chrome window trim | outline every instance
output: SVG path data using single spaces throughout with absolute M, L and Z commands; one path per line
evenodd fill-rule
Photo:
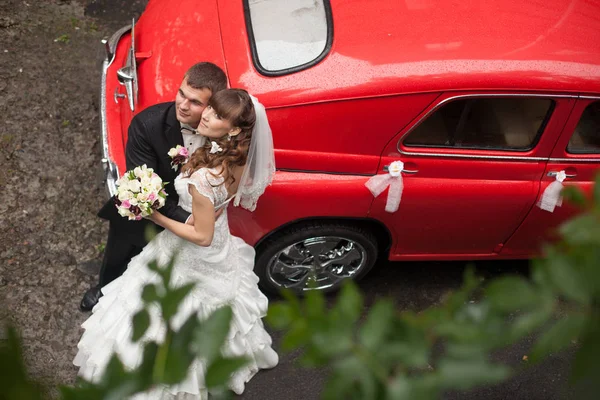
M 423 121 L 442 106 L 448 102 L 458 99 L 470 98 L 493 97 L 529 97 L 552 98 L 576 98 L 579 96 L 573 95 L 532 94 L 515 93 L 511 94 L 492 93 L 488 94 L 476 93 L 478 94 L 472 94 L 460 95 L 449 97 L 443 100 L 422 117 L 406 132 L 401 136 L 397 143 L 397 150 L 400 154 L 410 156 L 443 157 L 477 159 L 510 160 L 543 161 L 548 159 L 545 157 L 530 157 L 502 156 L 480 155 L 456 153 L 432 153 L 410 152 L 402 150 L 400 147 L 402 140 L 409 134 Z M 478 150 L 483 151 L 486 149 L 464 149 L 467 150 Z M 493 151 L 511 151 L 509 150 L 490 150 Z
M 587 99 L 596 100 L 600 100 L 600 96 L 579 96 L 580 99 Z
M 106 112 L 107 108 L 106 103 L 107 96 L 106 89 L 106 79 L 107 71 L 109 67 L 115 59 L 115 51 L 120 38 L 131 29 L 131 25 L 127 25 L 116 31 L 110 38 L 107 43 L 111 57 L 107 56 L 104 60 L 102 66 L 101 80 L 100 97 L 100 118 L 102 145 L 102 162 L 105 174 L 106 189 L 109 197 L 112 197 L 116 192 L 116 181 L 119 177 L 119 173 L 117 165 L 110 157 L 108 146 L 108 131 L 106 117 Z
M 599 153 L 597 158 L 549 158 L 549 162 L 565 163 L 572 162 L 576 163 L 579 162 L 595 162 L 600 164 L 600 153 Z

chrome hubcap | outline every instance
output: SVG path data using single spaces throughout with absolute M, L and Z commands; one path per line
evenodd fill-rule
M 269 261 L 267 268 L 268 277 L 271 282 L 282 288 L 287 288 L 297 291 L 301 291 L 313 289 L 320 290 L 332 288 L 341 284 L 344 279 L 351 278 L 359 273 L 366 263 L 366 250 L 357 242 L 346 238 L 331 236 L 315 237 L 297 242 L 287 247 L 273 256 Z

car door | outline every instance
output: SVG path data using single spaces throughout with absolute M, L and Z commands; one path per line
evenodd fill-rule
M 554 148 L 542 178 L 540 196 L 548 185 L 555 180 L 556 172 L 565 171 L 567 177 L 563 183 L 564 186 L 577 186 L 590 196 L 595 176 L 600 168 L 600 98 L 580 98 L 577 102 L 565 127 Z M 508 242 L 501 253 L 507 255 L 530 255 L 539 251 L 544 242 L 556 239 L 557 227 L 563 222 L 575 215 L 578 211 L 577 207 L 566 202 L 551 212 L 534 207 L 522 225 Z
M 404 188 L 398 211 L 391 213 L 385 211 L 385 193 L 374 200 L 370 212 L 371 216 L 383 222 L 392 233 L 393 241 L 390 259 L 449 259 L 497 257 L 505 242 L 521 223 L 535 202 L 546 164 L 574 101 L 570 98 L 543 94 L 519 93 L 446 93 L 407 130 L 398 134 L 382 155 L 380 170 L 397 159 L 404 163 L 403 181 Z

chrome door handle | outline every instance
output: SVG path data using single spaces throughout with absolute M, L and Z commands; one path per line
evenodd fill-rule
M 408 174 L 414 174 L 418 173 L 418 170 L 408 170 L 404 169 L 400 172 Z M 387 172 L 389 171 L 389 165 L 385 165 L 383 168 L 384 171 Z
M 559 171 L 551 171 L 547 173 L 548 178 L 549 177 L 556 177 Z M 576 174 L 565 174 L 566 178 L 574 178 L 578 175 Z
M 119 93 L 118 89 L 120 88 L 116 87 L 115 90 L 113 98 L 115 102 L 116 103 L 118 104 L 119 99 L 127 97 L 124 95 L 126 94 Z

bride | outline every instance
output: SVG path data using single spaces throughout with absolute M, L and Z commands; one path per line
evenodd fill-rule
M 229 386 L 237 395 L 243 392 L 245 383 L 261 368 L 273 368 L 278 362 L 278 356 L 271 346 L 271 339 L 261 323 L 268 306 L 268 299 L 258 290 L 258 277 L 253 273 L 254 249 L 239 238 L 230 234 L 226 210 L 215 222 L 215 210 L 233 200 L 234 204 L 253 211 L 260 196 L 271 181 L 275 169 L 272 138 L 264 107 L 244 90 L 228 89 L 215 93 L 203 113 L 198 132 L 207 138 L 204 148 L 198 149 L 184 166 L 174 182 L 179 198 L 179 205 L 193 215 L 193 225 L 181 223 L 166 217 L 157 211 L 149 218 L 166 229 L 155 237 L 138 256 L 132 259 L 125 273 L 119 278 L 102 288 L 103 296 L 93 310 L 93 314 L 81 325 L 85 330 L 78 344 L 78 352 L 73 362 L 79 368 L 79 375 L 92 382 L 100 379 L 113 353 L 117 353 L 126 367 L 135 368 L 141 362 L 143 341 L 163 339 L 165 328 L 160 320 L 158 311 L 151 309 L 151 323 L 142 340 L 136 343 L 131 342 L 132 316 L 142 308 L 141 291 L 145 284 L 158 282 L 156 273 L 147 268 L 148 263 L 156 259 L 159 265 L 166 264 L 176 250 L 177 254 L 171 282 L 177 287 L 193 281 L 197 285 L 184 301 L 172 321 L 176 330 L 194 312 L 203 320 L 219 307 L 227 304 L 231 306 L 233 314 L 230 330 L 223 351 L 227 355 L 248 357 L 251 363 L 230 377 Z M 204 399 L 209 396 L 204 382 L 205 366 L 201 360 L 195 360 L 185 381 L 173 387 L 162 386 L 142 395 L 147 399 L 191 398 Z

